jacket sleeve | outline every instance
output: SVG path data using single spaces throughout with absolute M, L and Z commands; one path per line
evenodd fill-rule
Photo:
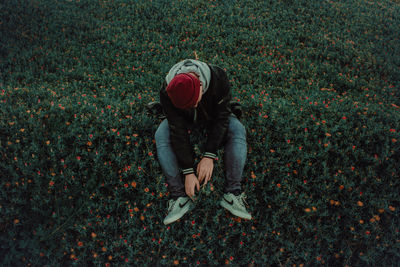
M 188 131 L 183 117 L 177 113 L 176 107 L 172 103 L 168 96 L 164 91 L 167 83 L 163 82 L 163 87 L 160 92 L 160 101 L 163 107 L 168 123 L 170 132 L 170 136 L 171 144 L 177 159 L 179 167 L 184 175 L 192 173 L 195 173 L 194 168 L 194 153 L 192 145 L 191 147 Z
M 219 84 L 220 88 L 217 88 L 221 91 L 219 99 L 217 99 L 215 109 L 215 114 L 214 118 L 207 128 L 208 136 L 205 149 L 204 157 L 207 157 L 215 159 L 217 156 L 216 154 L 218 149 L 221 145 L 226 133 L 228 126 L 229 121 L 229 117 L 231 113 L 230 102 L 232 97 L 231 92 L 230 85 L 226 74 L 222 69 L 220 70 L 221 74 L 219 78 L 220 80 Z

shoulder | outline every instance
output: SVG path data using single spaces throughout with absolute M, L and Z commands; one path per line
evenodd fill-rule
M 211 64 L 208 64 L 209 68 L 210 66 L 211 73 L 217 76 L 226 76 L 226 71 L 219 66 Z
M 211 64 L 209 64 L 209 66 L 211 70 L 211 83 L 215 85 L 226 87 L 226 86 L 229 87 L 229 82 L 227 74 L 227 71 L 219 66 Z

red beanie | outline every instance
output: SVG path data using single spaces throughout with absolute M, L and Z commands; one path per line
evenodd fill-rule
M 199 97 L 200 85 L 200 81 L 189 74 L 183 73 L 177 75 L 171 80 L 166 89 L 168 95 L 175 107 L 182 109 L 192 108 L 196 103 Z

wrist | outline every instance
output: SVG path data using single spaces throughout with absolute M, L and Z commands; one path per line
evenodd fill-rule
M 187 178 L 192 178 L 190 177 L 194 178 L 192 177 L 197 178 L 194 173 L 191 173 L 189 174 L 184 175 L 185 180 L 185 182 Z

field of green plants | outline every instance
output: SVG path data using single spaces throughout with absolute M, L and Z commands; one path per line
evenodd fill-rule
M 0 2 L 0 266 L 92 266 L 157 265 L 210 266 L 221 265 L 244 266 L 398 266 L 400 258 L 400 1 L 330 0 L 291 1 L 231 0 L 216 1 L 158 0 L 148 1 L 23 0 Z M 168 191 L 157 157 L 154 134 L 161 120 L 147 113 L 146 103 L 159 100 L 159 91 L 166 74 L 176 62 L 191 57 L 222 67 L 227 71 L 235 101 L 241 103 L 244 113 L 241 120 L 247 131 L 248 153 L 243 180 L 243 187 L 253 220 L 240 220 L 219 206 L 224 180 L 223 150 L 219 151 L 211 183 L 199 193 L 195 209 L 173 224 L 166 226 L 161 222 L 167 213 Z

